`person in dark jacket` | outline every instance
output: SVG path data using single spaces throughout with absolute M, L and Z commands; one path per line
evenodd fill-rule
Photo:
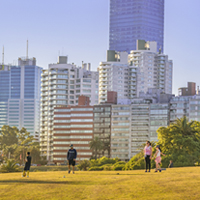
M 26 171 L 27 173 L 27 179 L 29 176 L 29 172 L 31 165 L 31 159 L 30 152 L 27 152 L 27 158 L 25 160 L 26 164 L 25 162 L 25 165 L 22 177 L 25 177 L 26 175 Z
M 173 161 L 171 159 L 168 167 L 169 168 L 173 168 Z
M 70 167 L 72 164 L 73 173 L 74 175 L 75 163 L 76 165 L 75 161 L 76 163 L 77 152 L 73 147 L 72 143 L 70 146 L 70 150 L 69 148 L 67 155 L 68 165 L 68 171 L 69 169 L 68 173 L 70 173 L 71 169 Z

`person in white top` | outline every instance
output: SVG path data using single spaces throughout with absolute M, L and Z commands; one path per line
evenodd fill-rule
M 159 169 L 159 172 L 161 172 L 161 166 L 160 168 L 161 160 L 161 155 L 165 156 L 166 155 L 162 153 L 159 145 L 157 145 L 156 148 L 156 152 L 153 158 L 153 160 L 155 156 L 156 158 L 155 157 L 156 167 L 156 171 L 155 171 L 156 173 Z

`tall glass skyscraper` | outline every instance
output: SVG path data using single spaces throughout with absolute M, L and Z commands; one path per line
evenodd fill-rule
M 0 65 L 0 89 L 1 87 L 0 94 L 0 129 L 3 125 L 7 124 L 8 105 L 10 83 L 10 75 L 9 66 Z
M 156 41 L 158 50 L 160 47 L 163 52 L 164 27 L 164 0 L 110 0 L 110 24 L 109 47 L 110 50 L 121 51 L 125 51 L 129 52 L 132 50 L 136 50 L 136 40 Z
M 24 127 L 34 136 L 39 134 L 40 126 L 40 110 L 41 84 L 41 76 L 42 68 L 36 66 L 36 62 L 35 58 L 31 59 L 23 59 L 19 58 L 18 62 L 18 66 L 8 66 L 1 68 L 0 73 L 0 86 L 1 90 L 0 97 L 0 128 L 5 125 L 15 126 L 20 129 Z

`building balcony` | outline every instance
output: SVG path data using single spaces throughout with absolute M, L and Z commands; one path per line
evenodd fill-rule
M 43 146 L 47 146 L 47 143 L 40 143 L 41 148 Z
M 107 91 L 100 91 L 99 94 L 102 95 L 106 95 L 107 93 Z
M 41 96 L 43 97 L 44 96 L 48 96 L 48 93 L 42 93 Z
M 44 82 L 42 82 L 41 85 L 41 87 L 48 87 L 48 81 Z
M 49 75 L 56 74 L 57 74 L 57 71 L 49 71 Z
M 57 78 L 58 80 L 57 75 L 52 75 L 54 76 L 50 76 L 49 79 L 50 80 L 57 80 Z
M 48 91 L 48 87 L 44 86 L 46 87 L 42 87 L 41 90 L 41 92 L 46 91 Z
M 49 77 L 42 77 L 41 80 L 43 82 L 50 80 L 47 78 Z

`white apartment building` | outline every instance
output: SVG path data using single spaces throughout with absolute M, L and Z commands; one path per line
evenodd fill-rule
M 69 105 L 73 106 L 78 105 L 78 97 L 81 95 L 90 96 L 91 105 L 98 104 L 98 72 L 94 72 L 90 71 L 90 65 L 83 64 L 82 67 L 77 67 L 73 64 L 67 64 L 67 56 L 59 56 L 58 64 L 50 64 L 49 69 L 43 70 L 42 77 L 41 92 L 42 90 L 41 99 L 41 129 L 40 136 L 41 156 L 46 156 L 48 161 L 53 161 L 53 121 L 54 107 L 65 106 L 65 107 Z
M 118 53 L 114 51 L 109 50 L 108 52 L 107 50 L 107 61 L 105 62 L 101 62 L 99 68 L 98 66 L 99 76 L 99 103 L 103 103 L 107 101 L 107 91 L 113 91 L 117 92 L 118 96 L 118 99 L 123 99 L 134 98 L 136 95 L 136 83 L 137 71 L 134 65 L 130 66 L 129 67 L 128 60 L 128 53 L 126 52 L 120 52 Z
M 137 50 L 134 50 L 130 52 L 129 57 L 129 62 L 130 64 L 134 64 L 137 69 L 138 69 L 137 74 L 137 96 L 139 96 L 139 93 L 142 92 L 146 93 L 148 90 L 148 88 L 154 88 L 161 89 L 167 94 L 172 94 L 172 80 L 173 62 L 167 58 L 169 57 L 160 52 L 157 52 L 157 43 L 155 42 L 146 42 L 143 40 L 138 40 L 137 43 Z
M 161 51 L 157 52 L 157 42 L 146 42 L 142 40 L 138 40 L 137 50 L 131 51 L 129 56 L 127 52 L 116 52 L 111 50 L 107 51 L 107 62 L 101 62 L 98 68 L 99 74 L 99 103 L 104 103 L 107 99 L 107 91 L 114 91 L 118 93 L 118 99 L 129 99 L 132 101 L 133 98 L 138 97 L 140 92 L 146 93 L 149 88 L 161 89 L 164 93 L 168 94 L 172 94 L 172 81 L 173 61 L 169 60 L 167 55 L 162 54 Z

